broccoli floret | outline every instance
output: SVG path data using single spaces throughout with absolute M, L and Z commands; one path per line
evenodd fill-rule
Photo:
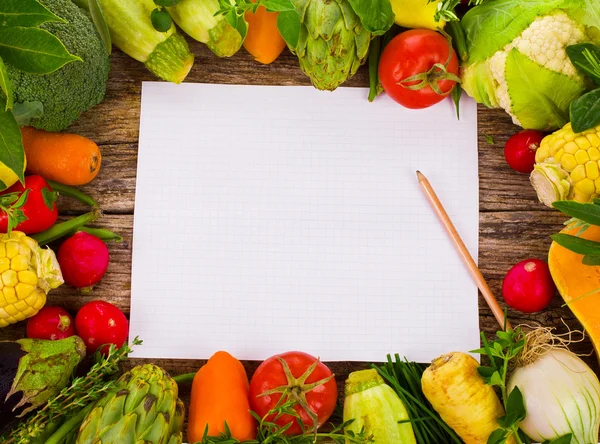
M 31 120 L 29 124 L 37 128 L 52 131 L 63 131 L 84 112 L 101 102 L 104 98 L 109 70 L 109 56 L 90 18 L 76 5 L 70 0 L 39 0 L 51 11 L 67 21 L 67 23 L 46 23 L 40 26 L 59 38 L 71 53 L 82 58 L 84 62 L 76 61 L 69 63 L 54 73 L 42 76 L 24 73 L 10 66 L 8 68 L 8 74 L 14 86 L 15 103 L 34 102 L 38 101 L 43 104 L 44 112 L 41 118 Z

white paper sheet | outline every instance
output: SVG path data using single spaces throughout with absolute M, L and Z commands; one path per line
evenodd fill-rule
M 385 97 L 369 104 L 365 89 L 340 88 L 333 93 L 320 92 L 311 87 L 286 87 L 143 83 L 134 232 L 130 337 L 139 336 L 145 343 L 135 350 L 134 357 L 163 358 L 207 358 L 221 348 L 241 359 L 261 359 L 288 350 L 302 350 L 326 360 L 381 361 L 392 351 L 422 363 L 451 350 L 467 351 L 479 347 L 477 290 L 416 182 L 415 170 L 420 169 L 431 181 L 474 257 L 478 257 L 478 181 L 476 105 L 469 99 L 462 100 L 460 122 L 449 99 L 428 110 L 407 110 Z

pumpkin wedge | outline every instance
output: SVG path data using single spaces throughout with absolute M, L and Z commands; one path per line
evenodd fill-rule
M 598 359 L 600 359 L 600 291 L 593 293 L 600 288 L 600 266 L 589 266 L 582 263 L 583 256 L 575 253 L 553 242 L 549 250 L 548 261 L 551 274 L 558 290 L 562 297 L 590 337 L 594 345 Z M 580 237 L 600 242 L 600 226 L 590 226 Z M 580 229 L 566 227 L 560 233 L 575 235 Z

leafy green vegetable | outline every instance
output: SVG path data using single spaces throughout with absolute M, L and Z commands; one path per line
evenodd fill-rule
M 0 89 L 5 95 L 6 99 L 6 103 L 5 110 L 7 111 L 11 110 L 14 106 L 14 96 L 12 83 L 8 77 L 7 69 L 1 57 L 0 59 Z
M 6 111 L 6 100 L 0 96 L 0 162 L 14 172 L 20 181 L 24 181 L 24 173 L 25 157 L 23 149 L 21 132 L 13 114 L 9 111 Z M 6 188 L 6 185 L 0 182 L 1 188 Z
M 600 124 L 600 87 L 583 95 L 570 103 L 570 117 L 572 128 L 575 133 L 579 133 L 595 127 L 596 125 Z
M 60 22 L 65 23 L 67 22 L 50 11 L 36 0 L 2 0 L 0 3 L 0 27 L 36 27 L 47 22 Z
M 363 27 L 374 35 L 382 35 L 389 30 L 394 23 L 394 14 L 391 5 L 390 0 L 348 0 L 352 8 L 362 22 Z
M 59 69 L 69 62 L 78 61 L 82 62 L 82 59 L 69 53 L 59 39 L 47 31 L 39 28 L 11 27 L 0 29 L 0 55 L 7 63 L 24 72 L 38 75 L 51 73 Z
M 561 233 L 551 235 L 552 240 L 562 246 L 578 254 L 594 256 L 600 256 L 600 242 L 593 241 L 575 236 Z
M 456 14 L 455 9 L 461 2 L 461 0 L 442 0 L 438 7 L 437 11 L 434 17 L 435 21 L 443 20 L 449 22 L 458 21 L 459 19 L 458 15 Z M 482 4 L 486 0 L 469 0 L 469 5 L 474 6 Z M 428 0 L 429 3 L 435 0 Z
M 567 46 L 566 51 L 573 65 L 582 73 L 591 77 L 597 85 L 600 85 L 600 47 L 590 43 L 584 43 L 582 44 Z
M 492 433 L 488 440 L 488 444 L 504 444 L 508 438 L 513 437 L 517 443 L 528 442 L 519 429 L 519 424 L 525 417 L 526 411 L 522 395 L 518 387 L 514 388 L 509 395 L 507 391 L 507 375 L 512 360 L 518 356 L 525 346 L 525 338 L 521 329 L 504 331 L 497 331 L 497 341 L 489 342 L 482 332 L 481 336 L 484 347 L 471 352 L 486 355 L 489 359 L 489 366 L 479 366 L 478 372 L 485 382 L 490 385 L 499 387 L 506 415 L 498 419 L 499 428 Z
M 293 10 L 294 11 L 288 11 L 280 12 L 277 19 L 277 26 L 282 36 L 289 47 L 296 48 L 299 42 L 301 26 L 301 22 L 300 17 L 297 11 Z
M 100 37 L 104 43 L 109 56 L 112 52 L 112 40 L 110 35 L 110 31 L 101 8 L 99 4 L 98 0 L 88 0 L 88 9 L 93 22 Z

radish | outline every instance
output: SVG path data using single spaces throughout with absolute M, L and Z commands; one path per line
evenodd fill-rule
M 61 307 L 53 306 L 45 306 L 35 315 L 28 320 L 27 327 L 27 337 L 33 339 L 59 340 L 76 335 L 73 319 L 69 313 Z
M 128 320 L 122 311 L 114 305 L 103 301 L 93 301 L 84 305 L 77 314 L 75 320 L 76 328 L 79 335 L 85 343 L 89 353 L 93 353 L 98 350 L 101 346 L 108 344 L 113 344 L 117 347 L 121 347 L 127 339 L 129 327 Z M 101 353 L 105 354 L 108 350 L 108 347 L 102 347 Z
M 505 146 L 505 159 L 511 168 L 518 172 L 525 173 L 529 173 L 533 171 L 535 163 L 535 154 L 540 145 L 542 140 L 545 136 L 543 132 L 532 130 L 524 130 L 510 137 Z
M 556 292 L 556 288 L 551 276 L 548 265 L 543 261 L 536 259 L 529 259 L 518 263 L 512 267 L 506 275 L 503 282 L 502 291 L 506 303 L 511 307 L 525 313 L 532 313 L 544 310 L 550 303 Z
M 64 280 L 67 284 L 77 288 L 91 287 L 99 282 L 105 274 L 109 264 L 110 258 L 107 246 L 102 240 L 95 236 L 85 232 L 80 231 L 64 241 L 59 249 L 57 258 L 61 268 Z

